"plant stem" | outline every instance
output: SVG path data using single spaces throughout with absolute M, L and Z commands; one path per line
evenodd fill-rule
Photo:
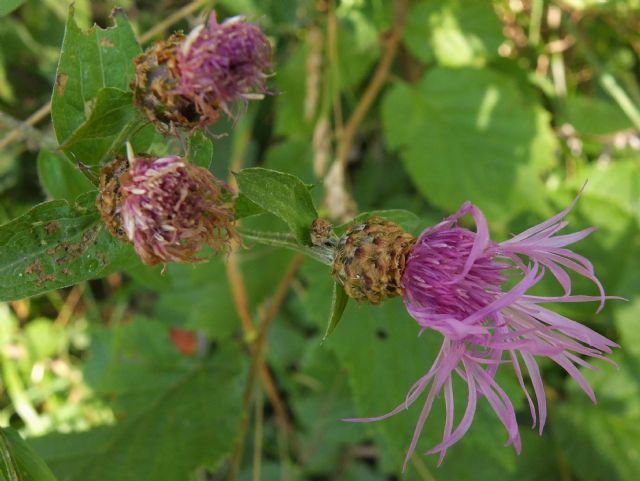
M 251 354 L 251 363 L 243 397 L 243 415 L 240 438 L 233 455 L 227 478 L 227 481 L 235 481 L 237 478 L 242 457 L 249 419 L 249 410 L 253 393 L 256 376 L 263 362 L 263 357 L 265 349 L 268 329 L 280 308 L 283 302 L 291 284 L 304 258 L 302 254 L 297 254 L 292 260 L 287 270 L 281 279 L 276 289 L 261 318 L 256 339 L 250 344 Z

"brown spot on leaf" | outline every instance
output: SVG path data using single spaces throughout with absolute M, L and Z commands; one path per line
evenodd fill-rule
M 64 73 L 59 73 L 56 77 L 56 90 L 59 96 L 63 96 L 65 91 L 66 86 L 68 79 L 68 75 Z
M 44 269 L 42 262 L 40 258 L 38 258 L 28 265 L 24 272 L 29 275 L 31 274 L 35 274 L 39 277 L 35 281 L 35 286 L 40 287 L 46 282 L 56 281 L 56 276 L 53 274 L 45 274 Z
M 56 275 L 52 274 L 47 275 L 41 274 L 35 283 L 37 287 L 43 286 L 42 285 L 46 282 L 51 282 L 56 280 Z
M 55 260 L 58 265 L 69 264 L 81 256 L 95 240 L 101 227 L 97 225 L 84 232 L 79 242 L 71 243 L 63 243 L 56 248 L 60 248 L 66 253 L 61 257 Z
M 24 272 L 28 275 L 31 274 L 37 273 L 41 273 L 43 272 L 43 268 L 41 259 L 38 258 L 29 265 L 27 267 Z
M 52 221 L 44 225 L 44 228 L 47 234 L 48 235 L 52 235 L 58 230 L 59 226 L 59 222 L 57 221 Z
M 114 43 L 107 37 L 103 37 L 100 41 L 100 45 L 103 47 L 110 48 L 114 46 Z

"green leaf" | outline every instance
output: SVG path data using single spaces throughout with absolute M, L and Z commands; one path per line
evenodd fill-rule
M 100 89 L 97 93 L 93 107 L 87 119 L 69 136 L 61 147 L 68 157 L 88 166 L 98 166 L 110 161 L 119 153 L 124 153 L 124 144 L 131 136 L 134 151 L 143 152 L 148 148 L 155 133 L 152 126 L 137 133 L 149 121 L 133 106 L 132 93 L 114 88 L 108 87 Z
M 210 139 L 201 131 L 198 131 L 189 138 L 188 149 L 188 159 L 192 164 L 209 169 L 210 169 L 213 158 L 213 145 Z
M 620 481 L 636 481 L 640 468 L 639 444 L 640 436 L 640 381 L 638 377 L 638 361 L 616 353 L 614 360 L 620 365 L 619 370 L 604 362 L 596 362 L 598 372 L 583 371 L 598 396 L 598 404 L 594 405 L 579 388 L 573 379 L 567 379 L 570 392 L 569 398 L 558 406 L 553 433 L 557 436 L 558 443 L 566 453 L 565 457 L 578 478 L 585 481 L 615 480 Z
M 275 215 L 287 223 L 292 233 L 301 245 L 311 245 L 310 228 L 312 223 L 318 216 L 307 187 L 302 181 L 293 175 L 262 168 L 247 168 L 236 174 L 240 191 L 250 200 L 265 210 Z
M 334 282 L 332 299 L 330 315 L 326 330 L 323 339 L 324 341 L 334 331 L 341 319 L 349 299 L 343 287 L 338 282 Z
M 95 189 L 95 187 L 66 156 L 42 147 L 38 156 L 38 174 L 40 181 L 48 196 L 54 199 L 62 199 L 70 201 L 74 200 L 80 195 Z
M 384 131 L 389 147 L 398 149 L 409 173 L 418 189 L 427 199 L 448 212 L 454 212 L 465 201 L 469 200 L 479 205 L 490 218 L 505 220 L 521 211 L 539 208 L 544 204 L 542 174 L 555 164 L 555 138 L 548 124 L 548 114 L 528 98 L 510 78 L 487 70 L 468 68 L 434 68 L 415 86 L 397 85 L 384 97 L 383 110 Z
M 442 65 L 457 66 L 479 64 L 497 55 L 499 46 L 505 39 L 502 32 L 503 26 L 495 11 L 491 2 L 479 2 L 475 0 L 422 0 L 413 4 L 407 18 L 407 23 L 404 33 L 404 40 L 411 53 L 424 62 L 432 62 L 434 58 Z
M 578 94 L 567 97 L 565 108 L 566 121 L 572 124 L 579 134 L 592 135 L 605 135 L 627 129 L 633 128 L 633 124 L 621 109 L 614 103 L 594 97 Z
M 44 461 L 25 443 L 17 432 L 10 428 L 0 428 L 0 478 L 4 481 L 56 481 L 55 477 Z
M 216 469 L 235 444 L 238 436 L 242 412 L 240 408 L 246 364 L 242 350 L 233 342 L 227 342 L 213 354 L 202 353 L 192 357 L 184 356 L 171 344 L 168 332 L 152 320 L 136 319 L 130 323 L 103 330 L 95 337 L 85 375 L 101 395 L 111 401 L 120 420 L 113 426 L 72 434 L 58 434 L 32 440 L 34 446 L 50 464 L 54 472 L 65 481 L 115 481 L 138 480 L 171 481 L 186 479 L 200 467 Z
M 74 19 L 74 8 L 70 7 L 56 78 L 52 99 L 52 119 L 58 142 L 62 145 L 89 117 L 96 96 L 101 88 L 110 87 L 127 91 L 134 74 L 133 58 L 141 52 L 133 31 L 123 11 L 117 9 L 114 15 L 115 25 L 107 29 L 102 29 L 96 26 L 85 32 L 81 31 Z
M 583 173 L 582 178 L 589 180 L 584 194 L 593 197 L 597 197 L 613 206 L 616 206 L 634 216 L 640 226 L 640 156 L 633 158 L 617 159 L 603 165 L 595 164 Z
M 27 0 L 3 0 L 0 3 L 0 18 L 7 15 L 22 5 Z
M 20 217 L 0 227 L 0 300 L 10 300 L 28 297 L 54 289 L 68 286 L 86 280 L 102 276 L 125 265 L 132 252 L 107 232 L 95 207 L 95 191 L 83 195 L 74 203 L 63 200 L 56 200 L 38 205 Z
M 303 345 L 300 355 L 293 361 L 300 366 L 296 375 L 309 381 L 306 385 L 295 380 L 291 390 L 291 404 L 296 420 L 299 424 L 299 437 L 301 450 L 304 454 L 304 472 L 321 475 L 327 472 L 333 472 L 339 464 L 346 445 L 353 445 L 366 439 L 367 435 L 358 425 L 338 421 L 353 415 L 355 409 L 349 389 L 346 370 L 340 365 L 334 353 L 326 349 L 315 336 Z M 288 377 L 285 370 L 281 379 L 292 378 L 290 370 Z M 271 349 L 272 342 L 270 338 L 269 343 Z
M 235 211 L 235 218 L 239 219 L 265 213 L 265 210 L 263 209 L 248 198 L 243 194 L 239 193 L 235 201 L 234 207 Z
M 176 325 L 205 332 L 210 339 L 222 340 L 227 338 L 237 331 L 240 321 L 237 315 L 225 270 L 225 263 L 223 257 L 216 257 L 205 263 L 194 266 L 186 264 L 170 264 L 165 275 L 171 284 L 158 300 L 156 307 L 156 316 L 168 325 Z M 249 251 L 239 252 L 239 263 L 243 273 L 251 312 L 256 309 L 273 294 L 274 287 L 286 269 L 293 254 L 285 250 L 259 246 L 255 246 Z M 184 306 L 190 306 L 187 311 Z

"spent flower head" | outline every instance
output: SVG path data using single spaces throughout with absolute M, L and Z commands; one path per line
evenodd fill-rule
M 136 104 L 162 131 L 168 131 L 172 125 L 176 125 L 191 128 L 208 126 L 218 120 L 221 111 L 234 118 L 232 104 L 239 102 L 245 104 L 251 99 L 259 99 L 268 93 L 266 83 L 272 64 L 272 53 L 269 41 L 257 25 L 247 22 L 244 17 L 232 17 L 218 24 L 215 13 L 211 13 L 207 23 L 197 26 L 185 37 L 181 34 L 175 34 L 169 40 L 158 43 L 136 58 L 136 77 L 132 86 Z
M 404 266 L 399 287 L 407 310 L 423 329 L 432 329 L 444 335 L 442 345 L 432 366 L 409 390 L 404 401 L 389 413 L 377 417 L 348 419 L 360 422 L 378 421 L 392 416 L 409 407 L 429 388 L 405 460 L 405 467 L 415 448 L 435 398 L 444 393 L 446 413 L 443 440 L 428 452 L 439 453 L 441 462 L 448 448 L 462 438 L 471 425 L 479 397 L 485 397 L 508 433 L 507 443 L 520 452 L 521 444 L 514 406 L 504 389 L 497 382 L 495 376 L 501 365 L 511 364 L 528 402 L 534 423 L 542 433 L 547 411 L 543 382 L 535 356 L 549 358 L 567 372 L 595 403 L 595 394 L 578 367 L 595 368 L 585 357 L 605 359 L 616 344 L 593 330 L 546 307 L 545 303 L 599 301 L 601 310 L 607 297 L 590 261 L 566 247 L 593 233 L 593 228 L 569 234 L 557 235 L 567 224 L 565 218 L 577 201 L 578 196 L 566 209 L 548 220 L 500 244 L 491 239 L 485 217 L 477 207 L 467 202 L 453 215 L 436 225 L 425 229 L 400 263 Z M 467 384 L 467 407 L 456 425 L 454 421 L 453 378 L 456 374 Z M 561 295 L 546 297 L 530 294 L 531 289 L 541 281 L 549 272 L 564 290 Z M 599 290 L 599 296 L 573 295 L 569 271 L 591 280 Z M 477 224 L 475 232 L 458 225 L 459 218 L 469 214 Z M 530 377 L 533 396 L 525 383 L 525 372 Z M 370 256 L 367 262 L 376 266 L 378 256 Z M 398 237 L 395 228 L 390 231 L 389 241 Z M 516 278 L 515 285 L 506 288 L 507 280 Z M 344 259 L 335 261 L 334 265 L 345 263 Z M 348 244 L 350 239 L 340 241 Z
M 208 23 L 195 28 L 180 46 L 176 55 L 180 75 L 178 80 L 177 91 L 191 99 L 200 113 L 205 116 L 214 115 L 210 110 L 220 108 L 229 116 L 234 117 L 230 104 L 236 101 L 245 102 L 250 99 L 262 98 L 267 91 L 266 83 L 272 60 L 271 44 L 257 25 L 247 22 L 244 17 L 232 17 L 218 24 L 215 13 L 210 16 Z
M 129 156 L 127 170 L 121 172 L 117 178 L 118 190 L 117 207 L 110 208 L 114 204 L 103 199 L 112 197 L 111 190 L 99 196 L 98 206 L 110 206 L 106 218 L 112 219 L 111 224 L 118 227 L 110 231 L 124 234 L 144 263 L 148 265 L 171 262 L 199 262 L 204 260 L 196 257 L 204 241 L 216 252 L 226 249 L 230 239 L 235 237 L 232 195 L 228 187 L 206 169 L 192 164 L 176 155 L 159 158 L 138 154 Z

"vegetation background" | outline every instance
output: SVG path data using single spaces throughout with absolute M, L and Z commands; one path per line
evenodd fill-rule
M 415 456 L 402 480 L 487 480 L 636 481 L 640 472 L 640 141 L 640 0 L 265 0 L 121 1 L 117 3 L 126 13 L 144 47 L 178 29 L 190 30 L 214 7 L 220 18 L 243 13 L 260 24 L 273 42 L 276 73 L 269 83 L 276 94 L 251 105 L 236 124 L 216 124 L 212 170 L 223 179 L 245 166 L 262 166 L 295 174 L 314 187 L 312 194 L 323 215 L 339 223 L 362 211 L 400 208 L 418 214 L 417 231 L 454 211 L 466 199 L 478 204 L 488 216 L 494 238 L 502 239 L 564 208 L 587 178 L 588 185 L 570 220 L 574 230 L 595 224 L 600 229 L 576 248 L 591 259 L 608 293 L 626 297 L 630 302 L 612 302 L 596 317 L 593 306 L 563 306 L 563 311 L 621 344 L 614 357 L 619 366 L 586 373 L 599 397 L 596 406 L 553 364 L 543 364 L 551 415 L 543 435 L 531 430 L 528 409 L 513 376 L 504 375 L 518 409 L 524 443 L 521 457 L 502 445 L 506 433 L 487 405 L 481 404 L 472 429 L 437 468 L 435 457 Z M 169 265 L 164 273 L 132 263 L 103 278 L 0 305 L 0 425 L 18 431 L 2 430 L 0 448 L 14 452 L 30 473 L 16 479 L 54 479 L 40 463 L 42 458 L 60 481 L 199 481 L 224 479 L 377 481 L 397 478 L 419 407 L 377 424 L 347 424 L 340 418 L 382 414 L 396 405 L 431 362 L 440 336 L 429 331 L 422 335 L 397 298 L 377 307 L 351 302 L 335 334 L 321 342 L 331 303 L 331 281 L 326 267 L 291 252 L 246 242 L 246 248 L 199 266 Z M 67 15 L 66 0 L 0 0 L 0 223 L 8 222 L 47 198 L 72 198 L 93 188 L 60 152 L 50 123 L 49 106 Z M 111 26 L 112 1 L 75 0 L 75 20 L 82 28 Z M 439 441 L 444 408 L 438 404 L 427 424 L 418 453 Z M 155 135 L 150 151 L 161 153 L 182 147 Z M 246 226 L 274 226 L 274 219 L 258 217 L 245 220 Z M 1 265 L 2 287 L 13 283 Z M 575 280 L 584 292 L 593 293 L 588 284 Z

